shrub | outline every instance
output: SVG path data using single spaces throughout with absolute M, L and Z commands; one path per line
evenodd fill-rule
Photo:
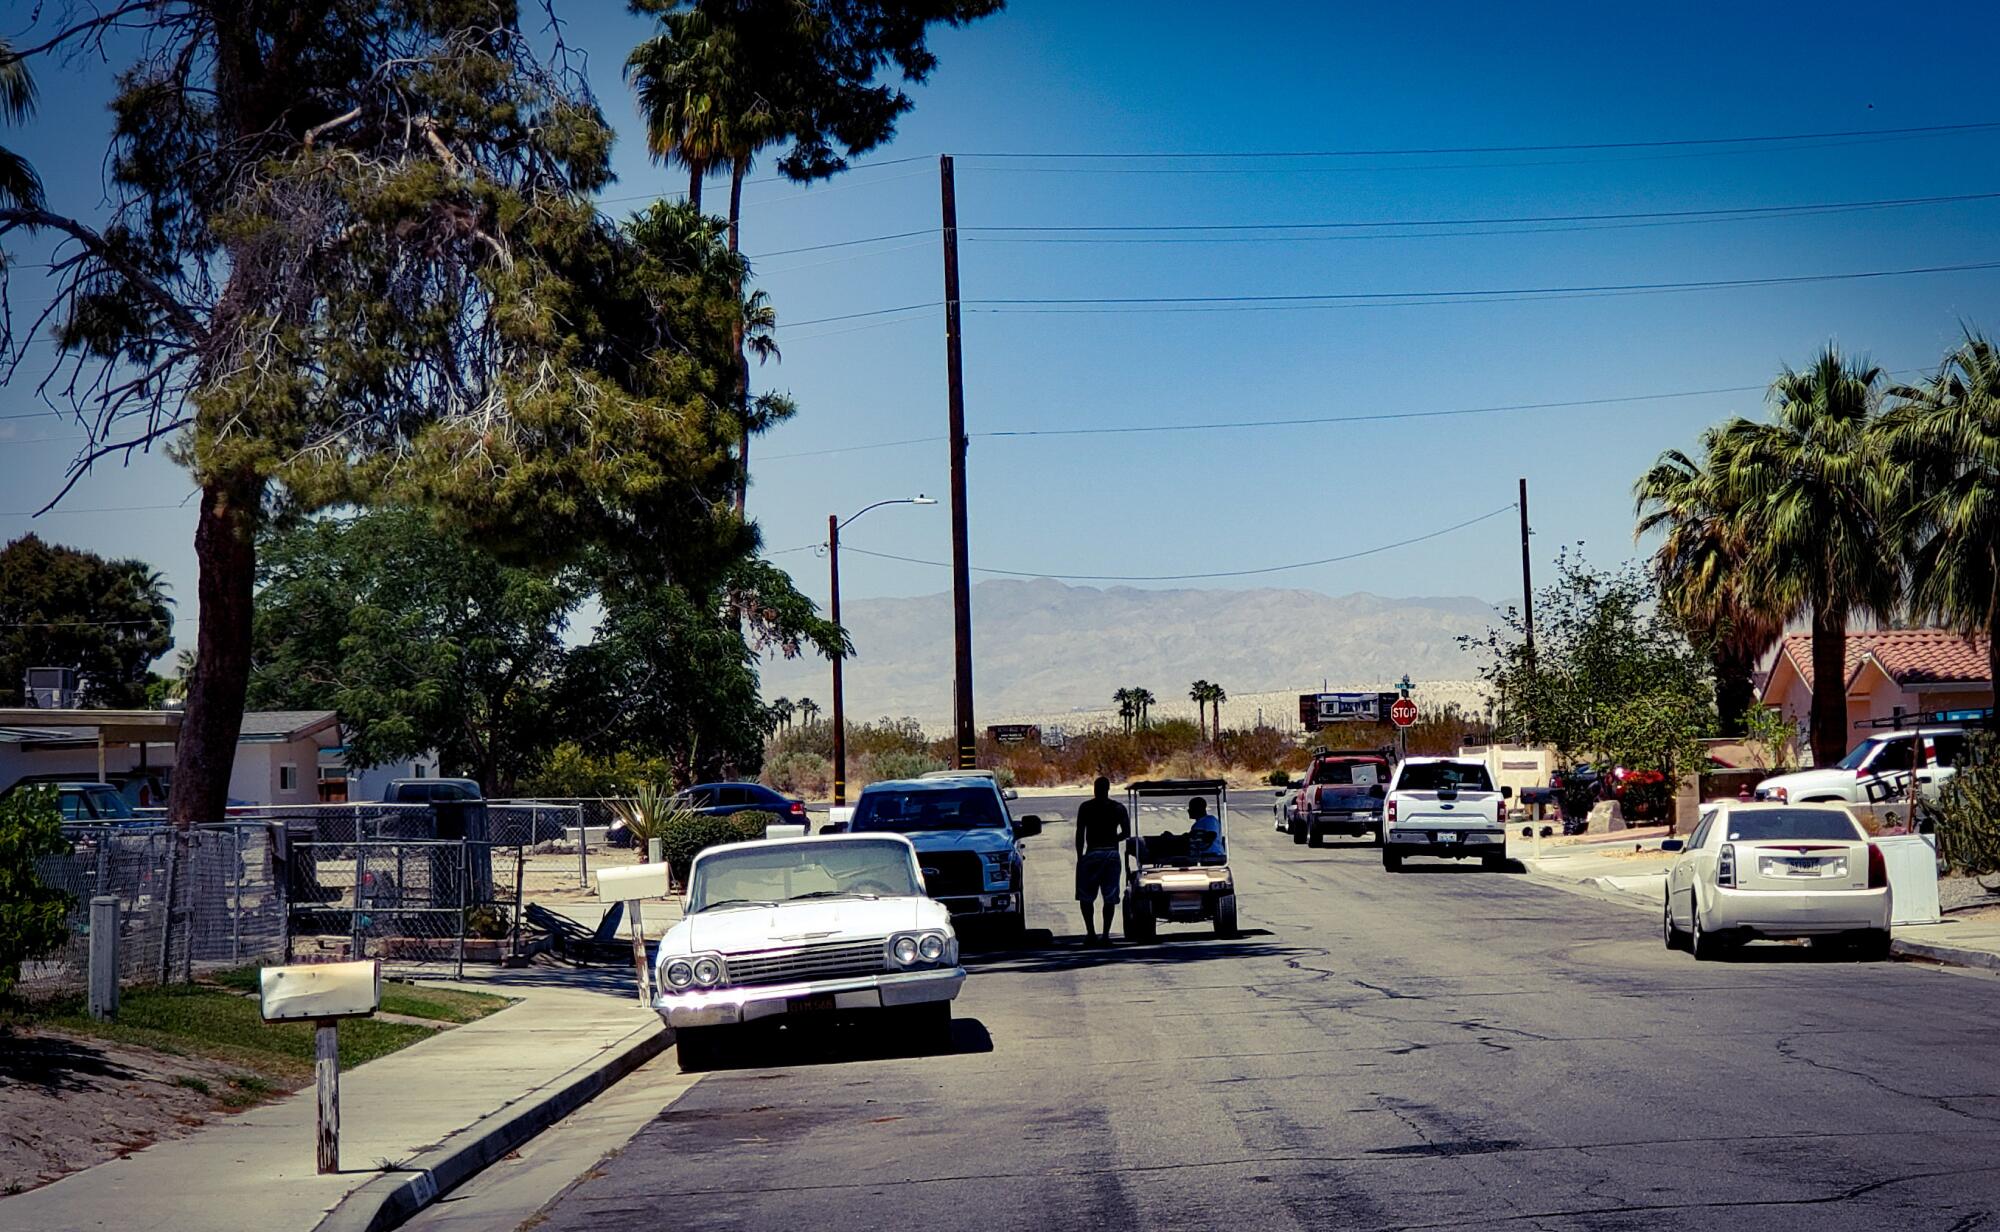
M 536 771 L 521 777 L 516 786 L 517 794 L 529 798 L 595 798 L 631 796 L 642 784 L 672 782 L 671 769 L 662 758 L 624 750 L 608 755 L 589 754 L 573 741 L 556 744 Z
M 61 833 L 61 814 L 57 792 L 51 788 L 18 790 L 0 801 L 0 997 L 9 996 L 18 981 L 21 962 L 47 954 L 65 943 L 68 937 L 68 915 L 74 903 L 70 893 L 44 885 L 36 866 L 40 859 L 67 854 L 71 848 Z
M 925 773 L 946 768 L 946 762 L 927 753 L 894 749 L 889 749 L 861 756 L 856 763 L 857 772 L 852 778 L 859 783 L 917 778 Z
M 780 821 L 777 815 L 766 812 L 743 812 L 725 816 L 712 816 L 689 812 L 678 812 L 666 819 L 658 836 L 662 839 L 663 855 L 677 881 L 684 885 L 693 859 L 703 850 L 712 846 L 761 838 L 767 825 Z
M 1267 784 L 1274 787 L 1288 787 L 1291 782 L 1291 772 L 1280 767 L 1271 770 L 1266 777 Z
M 648 856 L 650 840 L 664 835 L 667 826 L 677 818 L 690 814 L 689 810 L 678 808 L 672 804 L 672 793 L 666 788 L 649 783 L 640 785 L 631 798 L 612 801 L 611 808 L 630 837 L 636 858 L 643 862 Z
M 825 795 L 830 789 L 832 777 L 831 759 L 805 750 L 779 752 L 766 760 L 762 775 L 764 783 L 776 790 L 800 797 L 815 798 Z
M 1937 831 L 1940 852 L 1954 870 L 1975 875 L 2000 873 L 2000 739 L 1982 732 L 1973 737 L 1966 759 L 1939 793 Z

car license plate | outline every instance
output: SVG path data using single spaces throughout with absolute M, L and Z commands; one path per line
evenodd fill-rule
M 1440 843 L 1451 843 L 1457 841 L 1458 835 L 1451 832 L 1439 832 L 1434 835 L 1434 841 Z
M 788 1012 L 795 1013 L 823 1012 L 835 1010 L 836 1006 L 835 994 L 823 993 L 789 998 L 787 1005 Z

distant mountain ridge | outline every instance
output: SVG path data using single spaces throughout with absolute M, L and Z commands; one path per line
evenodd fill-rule
M 1236 590 L 1099 588 L 1038 579 L 981 581 L 973 587 L 975 703 L 980 723 L 1035 720 L 1070 710 L 1102 710 L 1115 689 L 1129 685 L 1150 688 L 1174 712 L 1187 708 L 1185 690 L 1194 679 L 1212 680 L 1237 696 L 1318 690 L 1323 679 L 1335 690 L 1378 688 L 1408 672 L 1416 681 L 1468 681 L 1477 674 L 1478 660 L 1458 644 L 1459 636 L 1482 633 L 1498 619 L 1493 604 L 1472 597 L 1388 598 L 1362 593 L 1339 596 L 1293 589 Z M 851 720 L 910 715 L 930 726 L 949 723 L 952 710 L 952 601 L 948 592 L 918 597 L 844 600 L 843 615 L 857 651 L 844 670 L 847 707 Z M 831 689 L 828 664 L 818 657 L 762 664 L 764 696 L 811 696 L 824 707 Z

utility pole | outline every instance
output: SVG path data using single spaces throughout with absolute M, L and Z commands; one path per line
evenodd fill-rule
M 1518 504 L 1520 526 L 1523 585 L 1523 621 L 1526 664 L 1530 678 L 1531 687 L 1537 664 L 1535 647 L 1527 482 L 1524 476 L 1519 479 Z M 1531 741 L 1540 739 L 1537 718 L 1531 702 L 1528 717 L 1529 737 Z
M 971 626 L 966 477 L 967 436 L 965 431 L 961 341 L 961 322 L 954 170 L 951 155 L 940 157 L 943 258 L 949 418 L 950 488 L 953 552 L 955 675 L 955 735 L 957 769 L 973 769 L 976 747 L 973 702 Z
M 846 763 L 843 682 L 843 654 L 837 653 L 832 656 L 832 692 L 833 762 L 832 803 L 836 807 L 845 806 L 845 773 Z M 829 514 L 830 618 L 835 627 L 840 627 L 840 587 L 838 561 L 840 523 L 837 514 Z

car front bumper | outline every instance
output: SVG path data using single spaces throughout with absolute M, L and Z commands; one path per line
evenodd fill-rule
M 949 911 L 954 918 L 969 916 L 1011 914 L 1023 909 L 1022 897 L 1010 891 L 996 891 L 971 895 L 945 895 L 937 898 Z
M 738 1024 L 795 1012 L 836 1011 L 907 1006 L 955 999 L 967 974 L 961 966 L 775 985 L 718 988 L 695 992 L 658 994 L 652 1006 L 669 1027 L 680 1028 Z
M 1782 938 L 1890 929 L 1891 895 L 1887 887 L 1863 890 L 1749 890 L 1714 887 L 1702 924 L 1710 932 L 1745 932 L 1760 936 Z

